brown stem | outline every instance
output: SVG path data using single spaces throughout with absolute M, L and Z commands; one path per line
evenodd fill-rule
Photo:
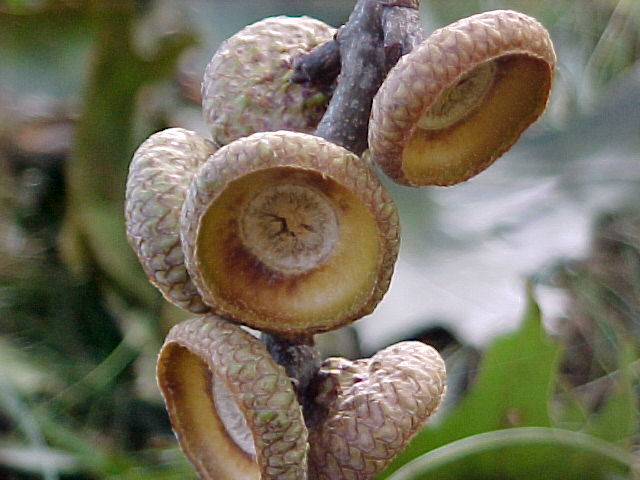
M 338 32 L 335 39 L 321 46 L 323 50 L 332 52 L 330 58 L 317 52 L 318 48 L 296 60 L 296 74 L 293 78 L 309 81 L 322 82 L 327 71 L 336 72 L 336 60 L 340 60 L 338 83 L 326 113 L 317 127 L 315 134 L 342 146 L 359 155 L 367 148 L 367 130 L 372 100 L 389 70 L 401 56 L 409 51 L 422 40 L 423 34 L 417 8 L 418 0 L 358 0 L 349 20 Z
M 309 396 L 306 393 L 318 370 L 322 361 L 321 355 L 314 343 L 312 337 L 295 341 L 287 340 L 271 334 L 262 333 L 261 338 L 267 349 L 276 362 L 284 367 L 287 374 L 292 380 L 297 393 L 299 402 L 302 406 L 305 418 L 307 418 L 307 413 L 311 405 Z
M 345 147 L 357 154 L 361 154 L 366 148 L 367 128 L 372 99 L 382 82 L 387 71 L 381 32 L 381 12 L 383 8 L 379 0 L 359 0 L 356 5 L 347 23 L 339 32 L 336 38 L 340 48 L 341 70 L 336 89 L 326 112 L 315 133 L 319 136 Z
M 387 62 L 392 62 L 388 69 L 390 70 L 401 56 L 407 54 L 423 41 L 425 37 L 417 8 L 397 7 L 395 8 L 384 8 L 382 15 L 382 29 L 384 33 L 384 45 L 385 49 L 392 47 L 400 47 L 401 54 L 395 59 L 387 55 Z
M 310 83 L 323 85 L 329 87 L 334 81 L 340 72 L 340 52 L 338 43 L 333 39 L 319 45 L 306 54 L 296 57 L 293 62 L 293 74 L 290 80 L 295 83 Z

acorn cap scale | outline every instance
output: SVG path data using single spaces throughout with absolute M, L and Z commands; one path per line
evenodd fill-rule
M 539 117 L 546 107 L 555 66 L 555 54 L 547 31 L 534 19 L 518 12 L 499 10 L 468 17 L 436 31 L 411 52 L 401 58 L 386 78 L 374 99 L 369 127 L 369 144 L 371 159 L 396 182 L 412 186 L 433 185 L 451 185 L 468 179 L 486 168 L 513 145 L 524 130 Z
M 259 340 L 235 325 L 219 317 L 208 315 L 188 320 L 173 327 L 166 339 L 159 356 L 157 366 L 157 378 L 174 431 L 185 454 L 192 463 L 203 480 L 307 480 L 307 430 L 292 384 L 283 367 L 276 363 Z
M 162 293 L 167 300 L 184 309 L 198 314 L 208 310 L 192 282 L 185 267 L 179 232 L 179 215 L 188 185 L 197 169 L 217 148 L 213 143 L 194 132 L 179 128 L 170 128 L 151 135 L 135 152 L 130 166 L 126 189 L 125 211 L 127 236 L 130 244 L 136 253 L 149 279 Z
M 325 410 L 325 415 L 309 429 L 309 477 L 318 480 L 366 480 L 382 470 L 406 445 L 438 407 L 444 394 L 446 373 L 444 362 L 436 350 L 421 342 L 411 341 L 398 343 L 380 351 L 370 358 L 353 361 L 342 358 L 329 358 L 322 364 L 318 376 L 320 380 L 316 402 L 319 408 Z
M 283 131 L 257 133 L 224 146 L 203 165 L 190 187 L 182 209 L 181 234 L 187 267 L 205 302 L 216 311 L 253 328 L 287 337 L 304 336 L 336 328 L 371 312 L 387 290 L 398 251 L 399 227 L 395 205 L 369 166 L 354 154 L 324 139 L 307 134 Z
M 225 41 L 214 55 L 206 69 L 202 86 L 202 103 L 204 119 L 210 129 L 213 139 L 223 146 L 239 138 L 261 131 L 289 130 L 311 133 L 322 117 L 329 101 L 330 89 L 313 85 L 290 82 L 293 71 L 293 58 L 332 38 L 336 30 L 320 21 L 307 17 L 292 17 L 278 16 L 264 19 L 246 27 Z

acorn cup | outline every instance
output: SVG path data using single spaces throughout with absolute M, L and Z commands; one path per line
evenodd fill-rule
M 499 10 L 468 17 L 436 31 L 411 52 L 401 58 L 386 78 L 374 99 L 369 127 L 369 145 L 371 159 L 396 182 L 412 186 L 437 185 L 452 185 L 468 179 L 485 169 L 514 144 L 525 129 L 541 115 L 547 105 L 555 64 L 555 54 L 547 31 L 533 18 L 515 11 Z
M 189 320 L 172 327 L 159 354 L 157 366 L 157 379 L 175 433 L 185 454 L 197 470 L 199 477 L 204 480 L 307 480 L 307 430 L 292 384 L 283 367 L 276 363 L 259 340 L 232 323 L 210 314 Z
M 414 435 L 436 411 L 444 395 L 446 372 L 444 362 L 436 350 L 421 342 L 407 340 L 383 349 L 370 358 L 353 361 L 338 357 L 326 359 L 319 370 L 318 394 L 316 398 L 317 408 L 325 413 L 309 429 L 309 478 L 316 480 L 366 480 L 382 470 L 394 457 L 404 449 Z
M 290 81 L 293 73 L 293 59 L 320 44 L 333 38 L 335 29 L 318 20 L 308 17 L 292 17 L 278 16 L 264 19 L 246 27 L 225 41 L 214 55 L 206 69 L 202 86 L 202 104 L 204 118 L 215 141 L 221 145 L 225 145 L 236 139 L 261 131 L 289 130 L 312 133 L 325 112 L 331 93 L 331 89 L 320 85 L 294 83 Z
M 291 381 L 284 368 L 275 362 L 262 342 L 238 326 L 218 316 L 208 315 L 184 321 L 171 329 L 159 354 L 157 366 L 157 380 L 175 433 L 182 449 L 203 480 L 261 479 L 266 480 L 366 480 L 382 470 L 405 446 L 437 409 L 444 394 L 446 373 L 444 362 L 436 350 L 420 342 L 402 342 L 391 346 L 366 359 L 352 361 L 341 358 L 329 358 L 324 361 L 316 377 L 316 392 L 313 416 L 306 424 Z
M 179 216 L 187 187 L 196 171 L 217 148 L 215 144 L 193 132 L 180 128 L 170 128 L 151 135 L 136 151 L 131 162 L 126 188 L 125 212 L 127 237 L 151 283 L 156 286 L 167 300 L 184 309 L 196 313 L 202 313 L 209 309 L 202 301 L 186 270 L 179 233 Z
M 187 269 L 205 303 L 215 311 L 239 323 L 287 338 L 305 337 L 345 325 L 371 312 L 387 290 L 398 251 L 399 227 L 395 205 L 368 165 L 349 151 L 321 138 L 301 133 L 280 131 L 258 133 L 238 140 L 218 150 L 201 168 L 188 189 L 181 216 L 181 236 Z

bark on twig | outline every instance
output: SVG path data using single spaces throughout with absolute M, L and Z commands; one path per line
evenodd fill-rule
M 302 407 L 306 417 L 311 405 L 309 397 L 306 393 L 318 370 L 322 361 L 321 354 L 314 344 L 312 337 L 305 341 L 309 343 L 294 342 L 272 335 L 262 333 L 261 338 L 267 349 L 276 362 L 284 367 L 287 374 L 292 380 L 298 396 L 298 400 Z
M 366 149 L 368 121 L 372 100 L 387 72 L 387 67 L 381 33 L 381 23 L 382 3 L 376 0 L 359 0 L 347 23 L 339 32 L 336 39 L 340 47 L 341 70 L 336 89 L 326 112 L 315 133 L 319 136 L 345 147 L 359 155 Z
M 291 81 L 295 83 L 310 83 L 330 86 L 334 81 L 340 72 L 340 52 L 338 43 L 333 38 L 333 40 L 320 44 L 305 55 L 297 57 L 293 62 L 293 67 L 294 71 L 292 76 Z
M 367 130 L 372 100 L 386 75 L 401 56 L 407 53 L 422 41 L 424 35 L 419 17 L 417 0 L 359 0 L 348 21 L 338 32 L 335 39 L 317 47 L 294 61 L 295 72 L 292 81 L 319 83 L 333 82 L 333 75 L 339 71 L 338 82 L 326 113 L 317 128 L 315 134 L 342 146 L 359 155 L 367 148 Z
M 401 55 L 407 54 L 423 41 L 425 36 L 421 23 L 418 10 L 413 8 L 399 7 L 394 8 L 384 8 L 382 15 L 382 29 L 384 33 L 384 44 L 386 48 L 396 45 L 401 45 Z M 389 71 L 400 57 L 398 56 L 389 67 Z

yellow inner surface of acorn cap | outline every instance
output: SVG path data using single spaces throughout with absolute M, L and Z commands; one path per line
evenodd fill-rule
M 200 471 L 206 471 L 208 475 L 223 480 L 243 478 L 256 480 L 260 478 L 259 468 L 254 456 L 247 453 L 235 443 L 227 431 L 217 412 L 212 396 L 213 376 L 204 362 L 189 350 L 175 343 L 164 346 L 158 376 L 165 395 L 168 400 L 167 407 L 171 415 L 172 424 L 183 449 Z
M 551 77 L 548 64 L 540 59 L 523 55 L 511 55 L 492 61 L 494 71 L 492 85 L 486 92 L 482 91 L 482 82 L 471 92 L 482 93 L 483 101 L 478 105 L 472 102 L 468 115 L 455 114 L 460 118 L 457 122 L 440 129 L 421 128 L 421 124 L 435 125 L 436 121 L 422 118 L 403 151 L 402 168 L 405 177 L 413 184 L 452 184 L 467 179 L 485 168 L 506 149 L 510 147 L 520 134 L 540 113 L 544 107 Z M 449 89 L 442 94 L 457 98 Z M 476 77 L 481 79 L 487 76 L 483 74 Z M 438 106 L 438 98 L 433 104 Z
M 197 240 L 197 254 L 202 274 L 211 293 L 226 312 L 242 322 L 267 331 L 290 333 L 327 330 L 342 323 L 368 300 L 375 286 L 379 259 L 379 242 L 376 221 L 357 195 L 335 181 L 316 171 L 292 167 L 277 167 L 254 172 L 232 181 L 210 206 L 202 219 Z
M 338 238 L 338 220 L 332 202 L 320 191 L 310 186 L 293 183 L 269 185 L 247 202 L 240 220 L 239 229 L 241 241 L 248 251 L 267 267 L 275 272 L 287 275 L 301 274 L 313 269 L 324 261 L 332 252 Z
M 453 86 L 444 91 L 418 121 L 418 127 L 424 130 L 439 130 L 450 126 L 470 115 L 485 101 L 485 97 L 491 89 L 495 76 L 496 67 L 494 62 L 486 62 L 465 75 Z

